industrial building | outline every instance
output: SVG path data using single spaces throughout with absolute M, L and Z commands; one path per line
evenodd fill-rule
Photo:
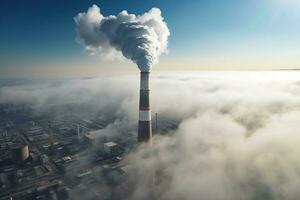
M 117 144 L 113 142 L 108 142 L 103 144 L 104 148 L 103 148 L 105 155 L 110 156 L 110 157 L 115 156 L 119 154 L 119 148 Z

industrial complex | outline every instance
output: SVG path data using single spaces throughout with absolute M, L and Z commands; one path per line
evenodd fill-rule
M 114 122 L 114 119 L 97 117 L 83 118 L 74 112 L 58 117 L 50 111 L 45 111 L 41 112 L 35 111 L 28 105 L 0 104 L 0 200 L 19 200 L 28 199 L 33 200 L 50 199 L 81 199 L 83 193 L 89 195 L 83 199 L 120 199 L 120 196 L 130 192 L 132 184 L 128 182 L 127 175 L 130 168 L 130 163 L 127 163 L 124 158 L 137 146 L 138 142 L 144 143 L 150 141 L 152 136 L 152 131 L 149 96 L 149 73 L 141 76 L 140 108 L 138 126 L 138 135 L 129 133 L 135 137 L 130 139 L 128 135 L 124 135 L 120 137 L 98 134 L 110 124 Z M 162 117 L 160 120 L 160 131 L 176 128 L 177 123 L 173 121 L 165 121 Z M 92 188 L 96 185 L 104 185 L 109 186 L 109 190 L 103 191 Z M 157 121 L 155 129 L 157 132 Z M 85 192 L 89 189 L 88 193 Z
M 85 199 L 103 199 L 108 200 L 119 199 L 131 193 L 133 185 L 127 177 L 132 164 L 122 159 L 141 144 L 152 144 L 152 129 L 150 103 L 149 72 L 142 72 L 140 78 L 139 119 L 137 123 L 137 135 L 133 132 L 133 140 L 126 131 L 116 136 L 112 134 L 103 134 L 103 130 L 110 124 L 114 122 L 115 118 L 91 116 L 83 118 L 79 112 L 59 113 L 56 109 L 44 111 L 37 111 L 28 105 L 1 104 L 0 111 L 0 200 L 15 199 L 35 199 L 39 200 L 46 199 L 54 200 L 67 199 L 82 199 L 82 194 L 86 193 Z M 162 131 L 176 128 L 177 122 L 166 122 L 162 120 L 160 127 Z M 155 131 L 159 133 L 156 113 Z M 98 190 L 102 184 L 106 186 L 106 191 Z
M 126 174 L 121 163 L 123 154 L 128 150 L 118 143 L 118 141 L 110 141 L 108 137 L 100 138 L 96 136 L 95 131 L 105 127 L 108 122 L 97 122 L 84 119 L 69 118 L 65 121 L 58 121 L 47 119 L 48 112 L 37 116 L 30 115 L 29 108 L 15 106 L 7 104 L 0 107 L 0 198 L 1 200 L 14 199 L 76 199 L 73 191 L 78 192 L 83 191 L 98 182 L 105 182 L 105 184 L 120 184 Z M 113 194 L 94 191 L 89 194 L 89 199 L 108 199 L 112 199 Z M 98 145 L 91 145 L 96 142 Z M 105 194 L 108 198 L 103 198 Z

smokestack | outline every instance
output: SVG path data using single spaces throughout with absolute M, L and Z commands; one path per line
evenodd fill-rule
M 80 127 L 78 123 L 77 126 L 77 133 L 78 141 L 82 140 L 81 139 Z
M 168 38 L 170 34 L 168 27 L 161 14 L 160 8 L 153 8 L 145 13 L 140 15 L 130 14 L 125 10 L 116 15 L 103 16 L 98 5 L 94 5 L 89 8 L 87 12 L 80 13 L 74 17 L 77 35 L 77 41 L 83 45 L 87 51 L 93 54 L 99 54 L 110 58 L 115 57 L 119 57 L 120 53 L 126 58 L 134 62 L 139 68 L 141 72 L 140 104 L 138 128 L 138 142 L 151 142 L 152 133 L 150 104 L 149 97 L 149 74 L 151 67 L 157 63 L 160 55 L 167 52 Z
M 138 142 L 151 142 L 152 136 L 151 116 L 150 101 L 150 97 L 149 78 L 150 72 L 141 72 L 140 83 L 140 93 L 139 112 L 138 132 Z

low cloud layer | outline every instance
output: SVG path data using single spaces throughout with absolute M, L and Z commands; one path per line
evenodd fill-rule
M 157 111 L 159 118 L 167 118 L 179 122 L 178 128 L 154 137 L 153 156 L 149 156 L 149 151 L 146 147 L 139 149 L 127 156 L 126 160 L 130 162 L 134 172 L 129 178 L 133 177 L 136 184 L 127 199 L 150 199 L 154 196 L 159 199 L 165 200 L 184 199 L 190 200 L 203 199 L 222 200 L 243 199 L 247 200 L 258 199 L 264 200 L 273 199 L 297 199 L 300 194 L 298 189 L 300 177 L 299 145 L 300 141 L 299 129 L 300 119 L 300 74 L 296 72 L 206 72 L 195 74 L 156 75 L 152 77 L 151 97 L 153 114 Z M 32 103 L 36 111 L 49 109 L 67 102 L 72 102 L 72 106 L 86 110 L 81 114 L 93 116 L 97 111 L 113 117 L 112 122 L 105 130 L 109 134 L 117 134 L 124 127 L 126 131 L 132 131 L 136 133 L 138 105 L 138 77 L 131 77 L 126 77 L 72 80 L 57 82 L 51 81 L 43 85 L 39 84 L 8 86 L 0 87 L 0 102 L 21 103 Z M 148 187 L 154 177 L 150 174 L 155 174 L 156 184 L 153 189 Z M 161 121 L 158 126 L 163 126 Z
M 116 15 L 110 15 L 106 17 L 101 14 L 100 9 L 97 5 L 93 5 L 84 13 L 80 13 L 74 18 L 76 25 L 77 37 L 78 41 L 84 45 L 86 50 L 92 54 L 99 53 L 102 55 L 113 59 L 117 57 L 121 54 L 128 59 L 132 60 L 133 62 L 137 64 L 141 71 L 150 71 L 151 67 L 158 62 L 158 56 L 167 51 L 168 38 L 170 34 L 169 30 L 161 14 L 160 8 L 152 8 L 149 12 L 139 15 L 130 14 L 125 10 Z

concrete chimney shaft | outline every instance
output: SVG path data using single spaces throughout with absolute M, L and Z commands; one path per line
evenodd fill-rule
M 152 137 L 151 115 L 150 102 L 150 96 L 149 77 L 150 73 L 148 72 L 141 72 L 140 83 L 140 90 L 139 109 L 139 113 L 138 132 L 138 142 L 147 142 L 151 141 Z

